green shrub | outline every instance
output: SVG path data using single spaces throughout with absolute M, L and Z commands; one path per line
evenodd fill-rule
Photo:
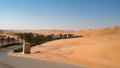
M 21 45 L 21 43 L 15 43 L 11 44 L 8 44 L 0 46 L 0 48 L 4 48 L 17 45 Z
M 16 48 L 18 49 L 14 49 L 13 52 L 17 53 L 18 52 L 22 52 L 23 50 L 23 48 Z
M 37 43 L 31 43 L 30 46 L 32 47 L 37 45 Z

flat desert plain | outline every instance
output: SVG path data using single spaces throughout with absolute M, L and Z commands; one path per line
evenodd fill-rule
M 81 65 L 91 68 L 120 68 L 120 26 L 115 26 L 113 27 L 101 28 L 95 29 L 91 29 L 78 31 L 74 31 L 73 34 L 79 35 L 83 35 L 84 36 L 79 38 L 65 39 L 57 40 L 45 43 L 46 44 L 39 45 L 31 48 L 31 54 L 25 54 L 25 55 L 22 53 L 15 53 L 9 54 L 15 56 L 28 57 L 40 59 L 56 61 L 60 61 L 61 62 L 74 64 Z

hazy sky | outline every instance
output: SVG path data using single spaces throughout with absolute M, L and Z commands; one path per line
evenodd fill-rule
M 109 26 L 120 25 L 120 0 L 0 0 L 0 29 L 58 29 L 75 30 L 91 28 L 95 28 Z

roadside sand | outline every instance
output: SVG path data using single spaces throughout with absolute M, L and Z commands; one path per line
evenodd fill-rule
M 21 53 L 14 54 L 16 53 L 9 54 L 15 56 L 28 57 L 42 59 L 48 60 L 59 61 L 67 63 L 78 64 L 85 66 L 87 66 L 93 68 L 120 68 L 120 36 L 120 27 L 111 27 L 109 28 L 99 29 L 91 30 L 87 30 L 79 32 L 76 32 L 76 34 L 80 34 L 79 33 L 84 35 L 84 37 L 80 38 L 69 39 L 65 39 L 53 41 L 40 45 L 36 46 L 31 48 L 31 54 L 29 55 L 24 55 Z

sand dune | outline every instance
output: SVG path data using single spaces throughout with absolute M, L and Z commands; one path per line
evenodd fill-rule
M 67 63 L 78 64 L 93 68 L 120 68 L 120 36 L 120 26 L 114 26 L 116 27 L 112 27 L 97 29 L 93 29 L 78 31 L 74 32 L 75 34 L 84 35 L 84 37 L 80 38 L 69 39 L 65 39 L 53 41 L 37 46 L 31 48 L 31 52 L 33 52 L 29 55 L 23 55 L 22 53 L 16 54 L 11 54 L 13 55 L 29 57 L 43 59 L 58 61 L 64 62 Z
M 56 34 L 54 35 L 63 34 L 74 33 L 76 31 L 70 30 L 14 30 L 14 32 L 21 33 L 27 33 L 25 32 L 31 33 L 29 32 L 34 33 L 47 35 L 50 34 Z
M 120 26 L 112 26 L 114 27 L 110 27 L 102 28 L 94 29 L 82 30 L 74 32 L 74 34 L 78 34 L 79 35 L 80 34 L 84 36 L 96 36 L 101 35 L 99 36 L 104 35 L 108 35 L 118 33 L 120 33 Z

